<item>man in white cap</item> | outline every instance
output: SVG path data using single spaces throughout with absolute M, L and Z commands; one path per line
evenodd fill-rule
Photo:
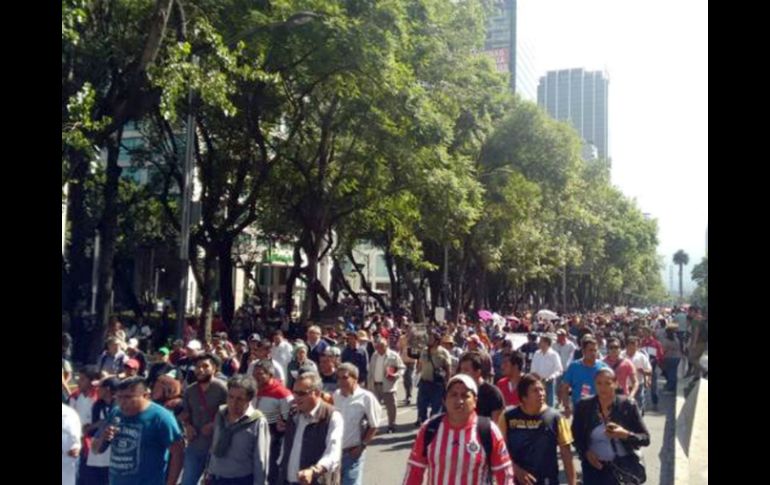
M 197 340 L 193 339 L 188 342 L 185 348 L 185 357 L 179 360 L 177 364 L 182 380 L 185 385 L 190 385 L 196 382 L 195 369 L 195 361 L 202 352 L 202 344 Z
M 469 484 L 489 483 L 490 475 L 494 475 L 495 484 L 512 485 L 514 476 L 512 463 L 507 450 L 504 437 L 495 423 L 476 414 L 478 387 L 472 378 L 463 374 L 458 374 L 448 380 L 446 396 L 444 401 L 446 413 L 431 418 L 420 429 L 408 460 L 404 485 L 422 485 L 425 471 L 428 470 L 428 485 L 435 485 L 446 483 L 451 477 L 453 484 L 458 478 L 460 483 Z

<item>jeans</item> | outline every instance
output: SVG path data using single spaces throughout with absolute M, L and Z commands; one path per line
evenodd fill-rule
M 405 364 L 406 368 L 404 373 L 403 380 L 404 387 L 407 401 L 411 399 L 413 386 L 413 377 L 415 366 L 415 362 L 410 364 Z
M 553 407 L 555 404 L 555 396 L 556 392 L 555 389 L 556 383 L 556 379 L 553 379 L 547 382 L 544 382 L 544 386 L 546 391 L 546 402 L 549 407 Z
M 365 451 L 357 458 L 353 458 L 351 454 L 348 452 L 343 451 L 341 465 L 341 485 L 362 485 L 363 470 L 365 459 Z
M 652 369 L 651 386 L 651 394 L 652 404 L 657 407 L 658 401 L 658 386 L 657 365 L 657 361 L 652 361 L 651 364 Z
M 665 372 L 667 382 L 665 388 L 668 391 L 676 391 L 677 381 L 677 374 L 680 358 L 670 358 L 666 357 L 664 360 L 663 368 L 664 374 Z
M 440 413 L 442 409 L 445 390 L 443 385 L 428 381 L 420 380 L 418 387 L 418 399 L 417 403 L 418 413 L 418 421 L 422 424 L 428 417 Z M 430 416 L 428 412 L 429 406 L 431 410 Z
M 634 397 L 636 401 L 640 411 L 641 415 L 643 416 L 645 412 L 646 398 L 646 390 L 644 384 L 644 380 L 642 380 L 640 384 Z
M 182 479 L 181 485 L 197 485 L 205 469 L 208 457 L 208 450 L 204 450 L 200 451 L 194 448 L 189 447 L 185 449 Z

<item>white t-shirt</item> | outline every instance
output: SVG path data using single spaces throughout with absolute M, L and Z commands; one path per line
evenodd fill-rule
M 272 350 L 273 360 L 282 366 L 285 376 L 288 372 L 288 366 L 291 361 L 293 357 L 293 347 L 288 341 L 282 340 L 280 344 L 274 345 Z
M 627 358 L 631 360 L 637 370 L 637 374 L 641 382 L 643 382 L 644 373 L 643 371 L 651 372 L 652 370 L 651 364 L 647 355 L 641 350 L 637 350 L 632 358 L 627 356 L 626 351 L 621 352 L 621 358 Z
M 334 407 L 341 413 L 343 420 L 343 431 L 342 446 L 343 450 L 352 447 L 360 445 L 362 437 L 361 428 L 361 423 L 364 418 L 367 418 L 369 428 L 377 428 L 381 420 L 381 407 L 373 393 L 358 386 L 350 396 L 344 396 L 339 389 L 334 392 Z
M 562 374 L 563 370 L 561 359 L 558 353 L 551 348 L 548 348 L 544 354 L 540 349 L 533 356 L 531 367 L 531 372 L 536 373 L 544 380 L 550 380 Z

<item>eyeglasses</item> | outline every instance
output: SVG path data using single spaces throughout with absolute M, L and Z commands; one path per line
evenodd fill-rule
M 312 393 L 312 391 L 298 391 L 294 390 L 293 393 L 294 396 L 299 397 L 304 397 Z

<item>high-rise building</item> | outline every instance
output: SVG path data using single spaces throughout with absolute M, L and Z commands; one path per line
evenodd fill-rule
M 540 79 L 537 90 L 537 103 L 542 107 L 555 119 L 570 122 L 586 143 L 595 146 L 600 158 L 609 159 L 608 142 L 608 88 L 609 80 L 605 72 L 597 71 L 586 71 L 580 68 L 546 72 Z
M 533 57 L 533 52 L 529 44 L 519 37 L 517 30 L 517 0 L 498 0 L 494 6 L 495 10 L 488 20 L 484 51 L 494 59 L 498 72 L 506 72 L 510 74 L 510 83 L 512 91 L 531 101 L 536 101 L 536 70 Z

